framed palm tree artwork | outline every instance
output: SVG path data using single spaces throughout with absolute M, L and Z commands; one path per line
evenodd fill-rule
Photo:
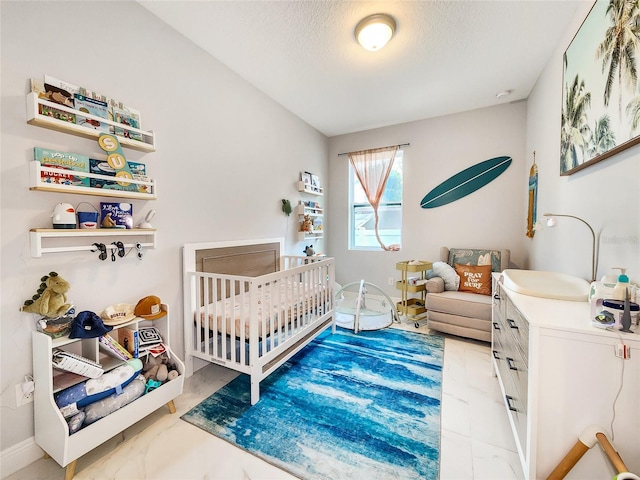
M 597 0 L 564 54 L 560 160 L 560 175 L 569 175 L 616 154 L 640 142 L 640 86 L 638 72 L 640 65 L 640 0 Z

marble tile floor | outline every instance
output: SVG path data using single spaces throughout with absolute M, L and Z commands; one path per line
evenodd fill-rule
M 139 479 L 158 480 L 287 480 L 296 478 L 279 469 L 181 420 L 180 416 L 234 378 L 238 374 L 222 367 L 211 365 L 200 370 L 185 381 L 184 393 L 174 401 L 178 412 L 172 416 L 166 408 L 161 408 L 78 460 L 74 480 L 106 479 L 129 480 Z M 446 336 L 442 391 L 441 446 L 440 480 L 464 480 L 471 479 L 514 480 L 522 477 L 515 445 L 501 398 L 497 379 L 491 375 L 490 350 L 489 344 Z M 42 458 L 5 479 L 8 480 L 64 480 L 64 470 L 54 460 Z M 418 330 L 411 324 L 401 323 L 393 327 L 429 333 L 427 326 L 421 326 Z

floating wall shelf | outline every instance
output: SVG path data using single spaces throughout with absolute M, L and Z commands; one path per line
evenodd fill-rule
M 311 185 L 307 184 L 306 184 L 302 181 L 298 181 L 297 187 L 299 192 L 303 192 L 309 194 L 321 196 L 323 196 L 323 188 L 321 187 L 312 187 Z
M 126 179 L 127 183 L 142 185 L 146 186 L 150 193 L 126 191 L 73 185 L 59 184 L 55 184 L 42 181 L 42 172 L 60 173 L 61 169 L 53 167 L 42 166 L 37 160 L 30 162 L 30 190 L 77 194 L 110 197 L 114 197 L 131 199 L 152 200 L 156 200 L 156 185 L 154 180 L 141 181 L 143 180 Z M 118 177 L 85 172 L 73 171 L 73 176 L 100 179 L 112 182 L 115 181 L 123 181 Z M 65 173 L 70 172 L 65 170 Z
M 140 141 L 133 139 L 120 136 L 117 136 L 118 140 L 122 146 L 136 150 L 146 152 L 155 152 L 155 134 L 151 131 L 146 131 L 134 128 L 128 125 L 124 125 L 117 122 L 76 110 L 57 103 L 46 100 L 38 97 L 37 93 L 32 92 L 27 95 L 27 123 L 33 125 L 90 139 L 96 139 L 104 133 L 95 129 L 57 119 L 40 113 L 40 105 L 42 105 L 69 113 L 96 120 L 102 123 L 118 127 L 141 134 L 144 141 Z

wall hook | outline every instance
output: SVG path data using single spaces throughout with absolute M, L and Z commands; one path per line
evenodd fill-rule
M 95 252 L 99 250 L 101 253 L 99 255 L 99 259 L 104 261 L 107 257 L 106 247 L 104 244 L 100 243 L 93 243 L 93 244 L 98 250 L 92 250 L 90 251 Z
M 113 245 L 117 248 L 118 256 L 122 258 L 123 257 L 125 256 L 125 252 L 124 245 L 121 241 L 116 241 L 118 242 L 112 242 L 112 246 Z

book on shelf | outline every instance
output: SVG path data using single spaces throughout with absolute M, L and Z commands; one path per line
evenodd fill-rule
M 149 187 L 145 185 L 126 182 L 127 176 L 119 176 L 117 180 L 108 180 L 93 178 L 90 179 L 90 187 L 114 190 L 131 191 L 145 193 L 149 193 Z M 117 172 L 108 162 L 103 160 L 89 158 L 89 164 L 90 172 L 102 175 L 116 177 Z M 149 181 L 146 175 L 146 165 L 142 163 L 127 161 L 127 165 L 133 179 Z
M 75 109 L 101 118 L 108 119 L 108 112 L 107 103 L 102 101 L 98 100 L 79 94 L 74 94 L 74 99 Z M 91 128 L 102 132 L 109 133 L 110 127 L 108 124 L 92 118 L 85 117 L 80 115 L 76 115 L 76 124 Z
M 31 78 L 30 85 L 31 92 L 36 93 L 38 98 L 63 105 L 72 108 L 74 107 L 73 100 L 73 93 L 63 88 L 44 83 L 44 81 Z M 42 115 L 54 118 L 66 122 L 75 123 L 76 119 L 75 114 L 68 112 L 46 105 L 38 104 L 38 113 Z
M 112 127 L 112 132 L 116 135 L 140 141 L 143 141 L 142 135 L 126 128 L 128 126 L 138 129 L 140 129 L 140 113 L 133 109 L 124 105 L 120 102 L 116 102 L 112 100 L 111 113 L 115 122 L 124 125 L 124 127 L 118 126 Z
M 139 346 L 138 333 L 137 328 L 133 327 L 126 326 L 118 329 L 118 339 L 120 344 L 131 354 L 133 358 L 139 358 Z
M 133 206 L 131 203 L 119 202 L 100 202 L 100 228 L 124 228 L 129 229 L 133 228 Z
M 89 187 L 90 183 L 88 178 L 71 174 L 72 171 L 83 172 L 89 172 L 89 157 L 85 155 L 42 148 L 38 147 L 34 147 L 34 160 L 39 162 L 43 167 L 52 167 L 60 170 L 60 172 L 41 172 L 41 181 L 45 183 L 71 185 Z
M 123 360 L 130 360 L 134 356 L 124 348 L 120 343 L 107 333 L 99 338 L 99 344 L 103 351 L 116 358 Z

